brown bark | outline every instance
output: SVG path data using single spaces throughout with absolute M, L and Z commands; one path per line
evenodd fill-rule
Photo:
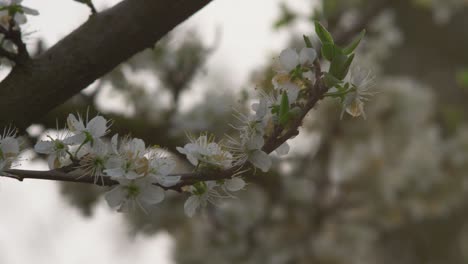
M 126 0 L 105 11 L 91 16 L 86 22 L 40 56 L 14 68 L 7 78 L 0 85 L 0 127 L 12 123 L 20 128 L 24 128 L 89 85 L 94 81 L 111 70 L 119 64 L 138 52 L 151 47 L 169 31 L 210 2 L 210 0 Z

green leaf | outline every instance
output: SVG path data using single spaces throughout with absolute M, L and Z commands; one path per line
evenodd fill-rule
M 325 85 L 329 88 L 331 88 L 335 86 L 340 83 L 342 82 L 331 74 L 329 73 L 325 73 L 324 79 Z
M 324 43 L 321 48 L 321 52 L 324 58 L 328 60 L 328 61 L 332 61 L 334 59 L 335 55 L 335 45 L 331 43 Z
M 287 124 L 289 117 L 289 100 L 288 96 L 286 92 L 283 92 L 282 95 L 279 113 L 279 120 L 280 124 L 284 126 L 285 125 Z
M 330 32 L 327 31 L 324 26 L 319 23 L 321 22 L 315 21 L 315 31 L 322 43 L 334 43 L 333 39 L 330 33 Z
M 349 57 L 343 54 L 338 54 L 331 63 L 329 71 L 333 76 L 340 80 L 343 80 L 346 76 L 349 70 L 349 68 L 354 58 L 354 54 L 350 55 Z
M 355 54 L 351 54 L 347 59 L 345 63 L 340 76 L 337 76 L 342 78 L 340 79 L 344 79 L 348 73 L 349 70 L 352 62 L 355 56 Z
M 311 48 L 313 48 L 312 42 L 310 40 L 308 36 L 304 35 L 303 34 L 303 38 L 306 45 L 306 47 Z
M 343 53 L 347 55 L 351 54 L 358 46 L 360 42 L 365 35 L 366 34 L 366 30 L 365 29 L 361 31 L 359 35 L 355 37 L 351 43 L 346 47 L 343 49 Z
M 345 55 L 337 55 L 331 63 L 330 65 L 329 72 L 331 74 L 335 77 L 340 80 L 342 80 L 342 78 L 340 78 L 342 70 L 344 67 L 345 62 L 346 64 L 347 56 Z

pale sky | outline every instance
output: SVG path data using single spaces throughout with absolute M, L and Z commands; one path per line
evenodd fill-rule
M 170 250 L 174 243 L 166 233 L 151 237 L 138 236 L 129 238 L 122 215 L 110 210 L 104 201 L 100 201 L 94 217 L 88 219 L 81 216 L 77 209 L 67 204 L 60 195 L 57 184 L 53 182 L 28 180 L 20 182 L 0 177 L 0 210 L 4 213 L 0 214 L 0 263 L 14 264 L 97 263 L 162 263 L 170 263 Z M 215 0 L 181 26 L 187 29 L 197 25 L 208 44 L 213 42 L 217 27 L 222 29 L 221 41 L 218 48 L 207 64 L 207 75 L 214 74 L 220 69 L 229 73 L 224 75 L 234 87 L 240 87 L 246 84 L 250 73 L 264 62 L 267 56 L 284 48 L 287 42 L 287 33 L 274 33 L 271 26 L 273 19 L 277 17 L 279 0 Z M 52 45 L 65 35 L 85 21 L 89 13 L 87 8 L 71 0 L 24 0 L 24 5 L 39 10 L 41 16 L 31 17 L 26 29 L 32 33 L 26 41 L 32 45 L 35 38 L 45 38 L 48 45 Z M 194 91 L 183 100 L 197 98 L 204 86 L 201 79 L 195 86 Z M 119 0 L 94 0 L 98 9 L 115 4 Z M 22 165 L 36 169 L 47 169 L 45 165 L 22 160 Z M 295 1 L 299 4 L 307 1 Z M 127 239 L 133 239 L 130 244 Z

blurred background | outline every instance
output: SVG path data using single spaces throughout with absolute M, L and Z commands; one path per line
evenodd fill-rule
M 274 263 L 360 264 L 373 263 L 468 263 L 468 103 L 468 31 L 468 0 L 249 0 L 216 0 L 173 31 L 152 50 L 144 51 L 121 65 L 29 128 L 26 147 L 33 146 L 40 137 L 56 128 L 56 120 L 63 124 L 69 112 L 98 112 L 114 120 L 112 131 L 144 139 L 147 145 L 157 144 L 167 148 L 180 161 L 176 172 L 190 171 L 191 167 L 174 149 L 186 143 L 185 132 L 213 131 L 219 138 L 234 131 L 227 124 L 236 122 L 231 113 L 234 108 L 247 112 L 257 89 L 270 89 L 275 59 L 284 47 L 302 48 L 302 34 L 315 38 L 312 20 L 321 20 L 332 33 L 351 36 L 365 27 L 368 33 L 357 53 L 355 65 L 371 70 L 376 78 L 376 94 L 366 106 L 367 119 L 346 116 L 340 121 L 340 103 L 329 98 L 321 102 L 306 118 L 300 135 L 291 141 L 291 154 L 274 160 L 274 168 L 266 174 L 259 174 L 236 199 L 224 199 L 218 207 L 210 206 L 192 219 L 183 214 L 184 195 L 168 192 L 165 200 L 148 215 L 142 213 L 122 214 L 113 212 L 105 203 L 102 194 L 108 189 L 89 185 L 0 179 L 0 263 L 151 263 Z M 25 1 L 23 5 L 38 9 L 42 15 L 31 18 L 26 29 L 28 47 L 38 55 L 87 19 L 90 10 L 76 2 L 59 0 Z M 47 169 L 46 162 L 26 149 L 17 166 L 30 169 Z M 114 4 L 119 0 L 94 0 L 99 10 Z

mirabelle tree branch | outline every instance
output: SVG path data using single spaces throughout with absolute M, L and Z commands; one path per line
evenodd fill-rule
M 210 0 L 125 0 L 109 9 L 93 15 L 82 25 L 37 58 L 27 59 L 21 64 L 16 66 L 0 85 L 0 126 L 14 124 L 20 128 L 24 128 L 83 89 L 122 62 L 128 59 L 138 52 L 151 47 L 169 31 L 210 2 Z
M 319 62 L 315 61 L 314 65 L 317 78 L 314 85 L 311 85 L 307 90 L 309 97 L 305 105 L 301 107 L 301 112 L 292 122 L 287 128 L 282 127 L 278 125 L 275 127 L 274 131 L 266 140 L 262 150 L 269 154 L 289 139 L 299 133 L 298 129 L 302 124 L 303 120 L 308 113 L 324 95 L 327 89 L 321 78 L 322 74 Z M 97 180 L 93 177 L 88 175 L 78 175 L 70 170 L 71 166 L 64 169 L 59 169 L 47 171 L 35 171 L 11 169 L 5 170 L 6 175 L 2 176 L 17 179 L 21 181 L 25 179 L 37 179 L 63 181 L 81 183 L 89 183 L 104 186 L 112 186 L 119 183 L 113 180 L 109 177 L 105 176 Z M 251 168 L 248 164 L 247 167 L 236 166 L 227 170 L 219 171 L 174 174 L 171 176 L 181 176 L 180 182 L 176 185 L 169 187 L 158 185 L 166 190 L 172 190 L 180 192 L 184 186 L 192 185 L 197 182 L 201 181 L 220 180 L 232 178 L 237 172 L 245 170 L 250 170 Z
M 289 139 L 295 136 L 299 133 L 299 128 L 302 124 L 304 118 L 319 100 L 323 99 L 328 89 L 323 80 L 323 75 L 319 61 L 315 59 L 314 64 L 315 77 L 316 77 L 315 83 L 306 89 L 307 99 L 306 103 L 300 106 L 301 112 L 285 128 L 278 124 L 274 128 L 272 134 L 265 139 L 265 144 L 261 150 L 269 154 Z M 27 179 L 38 179 L 64 181 L 80 183 L 88 183 L 104 186 L 112 186 L 119 183 L 106 176 L 96 181 L 94 177 L 87 175 L 78 175 L 72 171 L 70 173 L 70 167 L 64 169 L 59 169 L 47 171 L 33 171 L 12 169 L 4 170 L 4 177 L 8 177 L 20 180 Z M 197 182 L 201 181 L 220 180 L 232 178 L 241 171 L 249 170 L 254 171 L 251 165 L 244 165 L 244 167 L 236 166 L 227 170 L 220 171 L 198 172 L 178 174 L 174 174 L 171 176 L 181 176 L 181 180 L 177 185 L 169 187 L 160 186 L 166 190 L 183 191 L 184 186 L 192 185 Z M 344 32 L 336 38 L 343 41 L 351 36 L 348 32 Z M 366 16 L 364 20 L 369 22 L 371 16 Z M 359 29 L 351 28 L 349 31 L 355 32 Z M 249 173 L 244 177 L 251 177 L 254 173 Z M 357 23 L 355 27 L 360 27 L 363 23 Z

